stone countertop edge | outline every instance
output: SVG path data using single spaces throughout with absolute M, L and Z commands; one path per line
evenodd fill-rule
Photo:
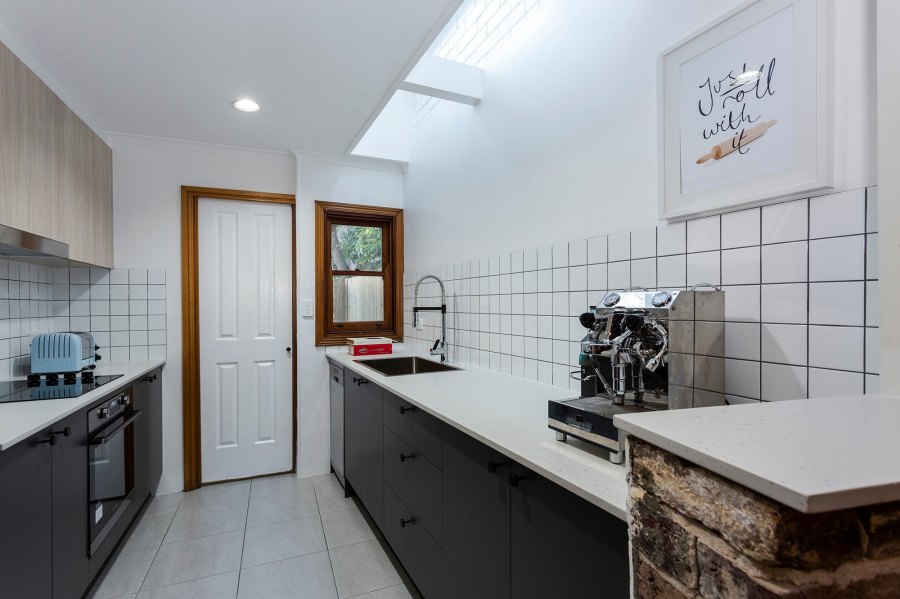
M 897 441 L 896 423 L 900 421 L 900 398 L 886 395 L 854 395 L 847 396 L 701 408 L 616 416 L 613 423 L 621 430 L 802 513 L 816 513 L 855 508 L 900 500 L 900 445 Z
M 404 351 L 390 355 L 368 358 L 358 358 L 342 352 L 327 353 L 326 358 L 365 377 L 385 389 L 606 511 L 622 520 L 626 519 L 627 484 L 625 467 L 612 464 L 604 457 L 605 451 L 571 438 L 567 443 L 556 441 L 554 432 L 548 426 L 548 400 L 574 397 L 576 393 L 568 389 L 544 384 L 464 364 L 447 363 L 461 369 L 456 371 L 386 377 L 357 361 L 413 356 L 429 357 Z
M 0 452 L 8 449 L 21 441 L 98 400 L 130 384 L 147 373 L 165 364 L 165 360 L 155 360 L 104 364 L 94 370 L 95 376 L 121 374 L 121 377 L 76 398 L 65 398 L 46 400 L 16 402 L 0 404 Z

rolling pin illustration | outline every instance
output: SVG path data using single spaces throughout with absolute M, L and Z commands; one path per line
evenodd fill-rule
M 764 135 L 768 129 L 774 126 L 778 121 L 774 119 L 771 121 L 759 124 L 752 128 L 743 132 L 743 137 L 741 140 L 741 134 L 736 135 L 731 139 L 713 146 L 710 153 L 704 155 L 697 159 L 696 163 L 701 164 L 706 162 L 711 159 L 718 160 L 736 150 L 738 147 L 746 145 Z

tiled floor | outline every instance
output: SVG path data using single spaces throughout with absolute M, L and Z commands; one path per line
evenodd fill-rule
M 262 598 L 347 599 L 420 599 L 403 572 L 385 550 L 352 499 L 346 499 L 338 481 L 331 475 L 300 479 L 293 476 L 280 476 L 204 487 L 194 492 L 155 496 L 95 588 L 92 599 L 248 599 Z

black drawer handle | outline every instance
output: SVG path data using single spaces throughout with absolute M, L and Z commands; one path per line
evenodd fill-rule
M 400 460 L 401 462 L 405 462 L 406 460 L 410 460 L 416 457 L 415 454 L 402 454 L 401 452 L 400 456 Z
M 58 441 L 58 436 L 61 435 L 67 437 L 71 436 L 71 427 L 66 427 L 61 431 L 57 431 L 51 432 L 49 438 L 39 441 L 39 443 L 48 443 L 52 446 L 57 445 Z
M 527 475 L 518 475 L 514 473 L 510 473 L 508 480 L 511 487 L 518 487 L 520 482 L 521 481 L 527 478 Z
M 364 384 L 368 384 L 370 382 L 369 381 L 363 378 L 359 377 L 353 377 L 353 382 L 359 386 Z
M 144 383 L 145 382 L 151 383 L 157 380 L 158 376 L 155 374 L 152 375 L 146 376 L 143 379 Z
M 505 466 L 510 463 L 507 461 L 502 461 L 498 462 L 492 459 L 487 461 L 487 470 L 491 473 L 496 473 L 497 468 Z
M 411 412 L 416 410 L 416 406 L 400 406 L 399 410 L 401 414 L 405 414 L 407 411 Z
M 416 522 L 416 518 L 412 517 L 408 519 L 400 519 L 400 526 L 401 528 L 405 528 L 407 524 L 412 524 Z

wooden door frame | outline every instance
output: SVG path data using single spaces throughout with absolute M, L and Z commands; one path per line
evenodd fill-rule
M 292 217 L 291 227 L 292 237 L 291 250 L 292 280 L 292 415 L 292 472 L 297 473 L 297 367 L 296 222 L 296 200 L 294 195 L 213 188 L 182 186 L 182 295 L 183 379 L 183 447 L 184 491 L 190 491 L 202 486 L 201 437 L 199 295 L 199 282 L 198 210 L 200 198 L 290 205 Z

